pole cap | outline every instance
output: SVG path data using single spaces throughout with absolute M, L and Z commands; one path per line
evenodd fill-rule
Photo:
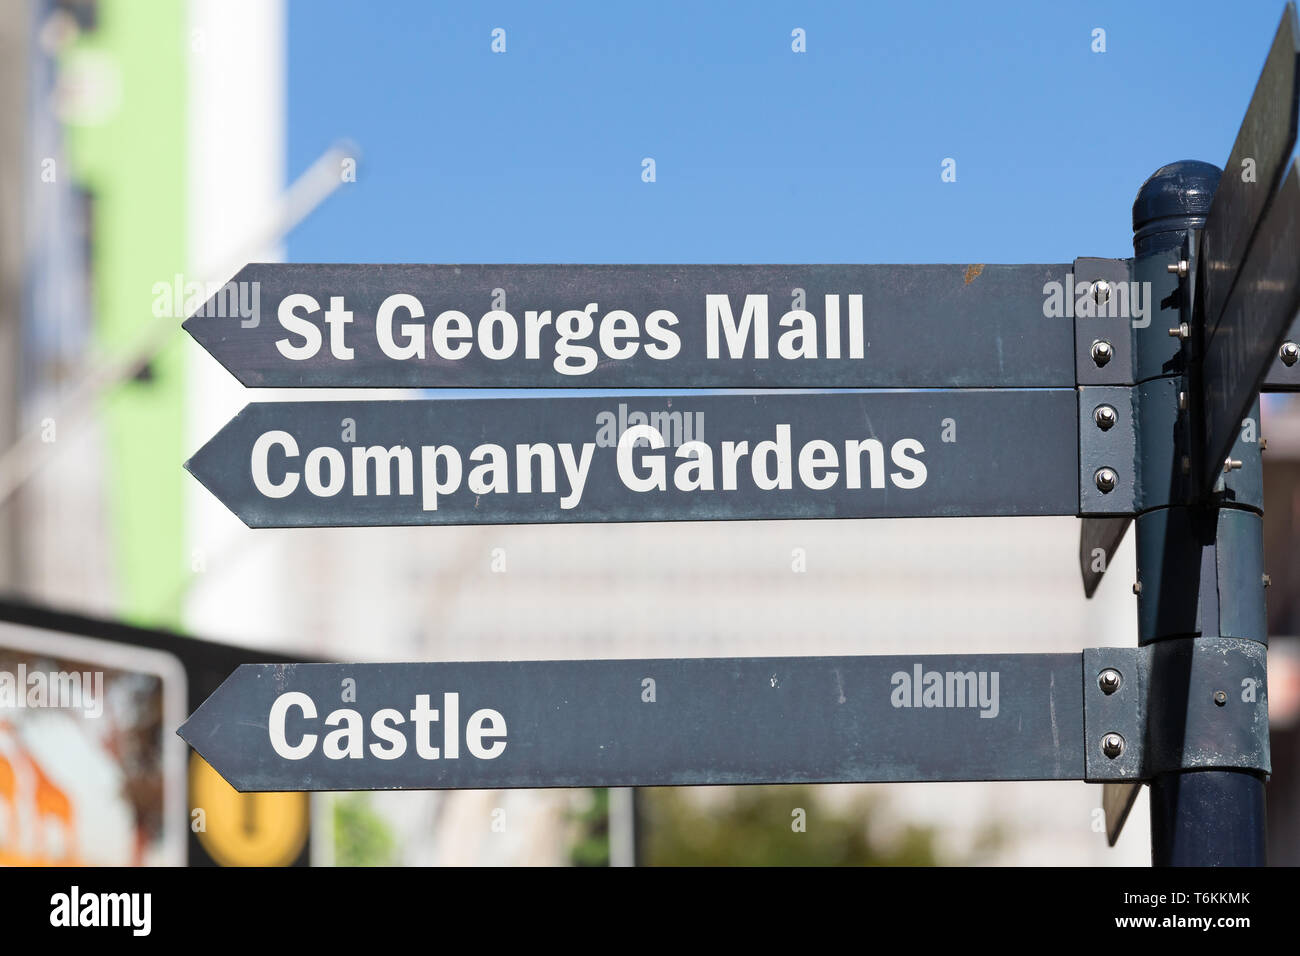
M 1222 173 L 1219 167 L 1202 161 L 1184 160 L 1163 166 L 1148 178 L 1139 190 L 1132 208 L 1132 217 L 1135 246 L 1164 233 L 1179 234 L 1187 229 L 1203 227 Z M 1182 242 L 1180 237 L 1170 245 Z

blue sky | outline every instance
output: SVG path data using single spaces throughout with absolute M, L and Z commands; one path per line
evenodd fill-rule
M 1225 162 L 1284 6 L 1280 2 L 1040 3 L 421 3 L 410 0 L 291 0 L 289 8 L 289 179 L 332 142 L 350 137 L 363 152 L 359 174 L 288 239 L 291 261 L 441 262 L 1067 262 L 1078 256 L 1131 255 L 1130 208 L 1138 186 L 1158 166 L 1180 158 Z M 807 53 L 791 52 L 791 30 L 806 30 Z M 957 182 L 941 182 L 941 161 L 956 159 Z M 1090 51 L 1095 27 L 1106 29 L 1106 53 Z M 506 53 L 491 52 L 491 32 L 506 30 Z M 645 156 L 656 160 L 656 183 L 640 179 Z

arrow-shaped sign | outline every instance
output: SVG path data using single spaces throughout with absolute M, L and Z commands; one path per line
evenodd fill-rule
M 1250 246 L 1276 188 L 1281 180 L 1297 139 L 1297 117 L 1300 112 L 1300 28 L 1294 3 L 1288 2 L 1206 219 L 1201 248 L 1203 274 L 1201 278 L 1206 342 L 1212 336 L 1225 311 L 1232 288 L 1238 280 Z
M 1300 306 L 1300 197 L 1294 164 L 1284 181 L 1283 174 L 1296 142 L 1300 105 L 1300 25 L 1294 3 L 1288 3 L 1209 211 L 1201 238 L 1198 305 L 1202 345 L 1199 478 L 1203 492 L 1210 491 L 1220 476 L 1243 419 L 1269 373 L 1280 387 L 1286 387 L 1286 376 L 1276 372 L 1279 347 Z
M 296 387 L 1073 387 L 1074 381 L 1073 276 L 1069 265 L 378 265 L 250 264 L 218 290 L 189 290 L 196 310 L 183 327 L 245 385 Z
M 186 464 L 191 473 L 250 527 L 283 527 L 998 515 L 1074 515 L 1079 509 L 1077 398 L 1074 390 L 930 390 L 807 394 L 712 395 L 269 403 L 249 404 Z
M 365 664 L 246 665 L 238 669 L 178 732 L 239 791 L 600 787 L 891 781 L 1084 779 L 1083 663 L 1079 654 L 936 656 Z
M 1258 395 L 1261 383 L 1290 324 L 1300 308 L 1300 174 L 1295 163 L 1269 206 L 1213 335 L 1207 339 L 1202 368 L 1204 458 L 1201 471 L 1202 487 L 1208 491 L 1223 473 L 1225 459 L 1238 437 L 1242 421 Z

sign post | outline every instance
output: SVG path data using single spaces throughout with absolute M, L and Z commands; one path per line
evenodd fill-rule
M 1300 172 L 1289 162 L 1300 104 L 1300 25 L 1289 3 L 1226 169 L 1189 161 L 1158 169 L 1133 203 L 1134 258 L 1080 258 L 1070 265 L 466 266 L 250 265 L 210 296 L 185 327 L 247 386 L 670 388 L 674 396 L 252 403 L 186 463 L 191 472 L 251 528 L 864 517 L 1078 515 L 1084 593 L 1092 596 L 1130 523 L 1137 537 L 1139 646 L 1047 655 L 242 666 L 179 731 L 238 790 L 632 786 L 822 782 L 1078 779 L 1103 784 L 1108 838 L 1114 844 L 1140 784 L 1150 784 L 1155 865 L 1259 865 L 1265 861 L 1264 784 L 1269 772 L 1259 389 L 1300 389 L 1295 319 L 1300 307 Z M 744 394 L 699 394 L 699 388 L 749 388 Z
M 1300 309 L 1300 173 L 1290 159 L 1296 142 L 1300 89 L 1300 27 L 1294 5 L 1288 3 L 1224 172 L 1204 163 L 1181 163 L 1162 168 L 1143 185 L 1134 206 L 1135 270 L 1147 262 L 1162 263 L 1179 281 L 1177 290 L 1185 320 L 1169 331 L 1185 344 L 1195 483 L 1188 499 L 1138 515 L 1139 644 L 1163 650 L 1150 676 L 1153 691 L 1186 705 L 1185 733 L 1196 725 L 1197 714 L 1207 709 L 1258 708 L 1263 688 L 1253 681 L 1204 683 L 1208 662 L 1184 651 L 1194 639 L 1246 640 L 1267 646 L 1262 535 L 1262 469 L 1258 393 L 1275 355 L 1286 361 L 1283 337 Z M 1262 865 L 1265 861 L 1265 769 L 1183 767 L 1151 779 L 1152 855 L 1154 865 Z
M 1186 727 L 1199 715 L 1216 719 L 1234 709 L 1260 710 L 1262 685 L 1225 680 L 1194 693 L 1208 661 L 1176 652 L 1197 638 L 1244 639 L 1266 645 L 1262 556 L 1262 522 L 1259 512 L 1225 494 L 1212 494 L 1207 500 L 1194 498 L 1144 512 L 1136 516 L 1139 623 L 1139 645 L 1165 650 L 1149 673 L 1150 691 L 1180 703 Z M 1185 766 L 1155 776 L 1150 780 L 1153 865 L 1262 865 L 1265 861 L 1264 773 L 1258 770 L 1202 769 Z M 1162 269 L 1171 256 L 1181 258 L 1190 233 L 1203 220 L 1219 178 L 1219 169 L 1204 163 L 1180 163 L 1161 169 L 1145 184 L 1134 207 L 1136 262 L 1152 261 Z M 1249 482 L 1252 493 L 1241 497 L 1253 503 L 1263 497 L 1259 441 L 1234 441 L 1232 478 L 1239 489 Z M 1258 430 L 1258 405 L 1251 420 Z M 1234 423 L 1233 433 L 1246 430 Z M 1189 288 L 1185 277 L 1179 291 Z

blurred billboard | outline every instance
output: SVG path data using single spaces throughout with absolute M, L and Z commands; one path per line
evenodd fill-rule
M 253 865 L 258 867 L 309 864 L 310 804 L 305 794 L 237 794 L 174 733 L 195 705 L 207 697 L 240 663 L 287 659 L 280 655 L 191 639 L 170 632 L 146 629 L 0 601 L 0 865 L 41 866 Z

